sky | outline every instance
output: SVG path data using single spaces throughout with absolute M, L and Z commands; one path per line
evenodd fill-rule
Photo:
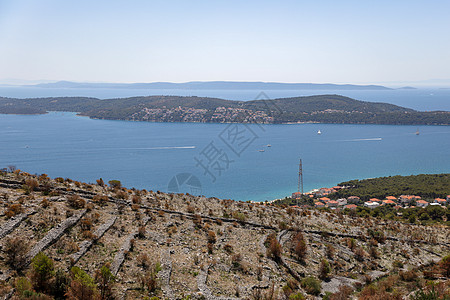
M 215 80 L 338 83 L 365 83 L 410 82 L 434 79 L 450 79 L 450 0 L 422 1 L 410 0 L 346 1 L 283 1 L 248 1 L 147 0 L 109 1 L 14 0 L 0 0 L 0 82 L 13 79 L 30 80 L 62 80 L 100 82 L 211 81 Z

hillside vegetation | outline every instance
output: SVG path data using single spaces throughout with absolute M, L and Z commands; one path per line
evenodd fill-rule
M 384 199 L 388 196 L 393 196 L 397 197 L 401 195 L 416 195 L 426 199 L 443 198 L 450 194 L 450 174 L 420 174 L 422 175 L 400 176 L 392 176 L 361 180 L 353 180 L 341 183 L 338 185 L 348 187 L 328 196 L 334 199 L 352 196 L 357 196 L 366 201 L 372 198 Z
M 124 188 L 118 180 L 109 181 L 109 187 L 100 179 L 93 185 L 60 178 L 52 179 L 45 175 L 32 175 L 11 168 L 12 173 L 0 172 L 0 297 L 19 299 L 279 299 L 400 299 L 407 296 L 411 299 L 442 299 L 450 293 L 449 227 L 405 224 L 367 216 L 363 218 L 339 213 L 257 203 L 247 203 L 194 196 Z

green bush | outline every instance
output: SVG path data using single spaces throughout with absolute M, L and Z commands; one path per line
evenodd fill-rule
M 331 272 L 331 267 L 329 263 L 326 259 L 323 259 L 321 262 L 319 269 L 319 278 L 323 280 L 324 280 L 328 279 L 329 275 Z
M 304 300 L 305 298 L 303 294 L 299 292 L 300 293 L 292 294 L 289 296 L 289 300 Z
M 112 288 L 115 278 L 115 276 L 111 273 L 109 264 L 105 264 L 101 269 L 96 271 L 95 275 L 95 279 L 97 283 L 100 290 L 100 298 L 103 299 L 109 299 L 113 298 L 112 295 Z
M 443 299 L 445 300 L 447 298 L 440 298 L 438 294 L 435 290 L 434 285 L 430 290 L 426 291 L 425 292 L 422 288 L 411 297 L 412 300 L 436 300 Z
M 442 271 L 442 275 L 448 277 L 450 277 L 450 255 L 446 255 L 441 261 L 440 264 Z
M 321 290 L 321 282 L 312 276 L 309 277 L 305 278 L 301 281 L 301 286 L 308 294 L 315 295 L 319 295 Z
M 95 283 L 93 279 L 85 272 L 78 267 L 72 267 L 71 272 L 72 281 L 71 282 L 66 295 L 70 299 L 95 299 L 98 294 L 97 288 Z
M 118 180 L 111 180 L 107 183 L 109 183 L 110 187 L 114 189 L 119 188 L 121 188 L 121 182 Z
M 51 293 L 55 298 L 56 299 L 65 299 L 64 295 L 65 295 L 66 292 L 69 285 L 69 277 L 67 276 L 65 271 L 58 269 L 55 274 L 55 277 L 52 284 L 52 288 Z
M 50 281 L 54 274 L 54 264 L 52 260 L 42 252 L 39 252 L 32 260 L 32 267 L 31 276 L 34 288 L 38 291 L 45 291 L 49 290 Z
M 15 284 L 15 288 L 18 295 L 21 296 L 26 295 L 24 294 L 33 290 L 31 281 L 26 277 L 20 277 L 16 280 Z

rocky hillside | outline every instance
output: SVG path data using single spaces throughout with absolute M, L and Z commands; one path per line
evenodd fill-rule
M 116 180 L 106 187 L 100 179 L 97 184 L 87 184 L 61 178 L 51 179 L 45 175 L 35 176 L 15 170 L 15 173 L 0 173 L 0 297 L 20 299 L 93 299 L 193 299 L 303 299 L 308 298 L 349 299 L 399 299 L 433 292 L 449 295 L 450 258 L 443 259 L 450 251 L 450 228 L 442 226 L 423 226 L 384 221 L 369 217 L 363 219 L 339 214 L 296 208 L 235 201 L 123 188 Z

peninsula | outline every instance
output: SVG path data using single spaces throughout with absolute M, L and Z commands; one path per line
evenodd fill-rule
M 78 97 L 57 97 L 24 99 L 0 98 L 0 113 L 7 114 L 43 114 L 49 111 L 72 111 L 91 118 L 121 120 L 161 122 L 191 122 L 214 123 L 253 123 L 268 124 L 301 123 L 307 122 L 314 123 L 361 124 L 423 125 L 450 125 L 450 111 L 433 111 L 423 112 L 386 103 L 380 103 L 361 101 L 338 95 L 318 95 L 312 96 L 244 101 L 237 101 L 214 98 L 190 96 L 157 96 L 122 98 L 101 100 L 96 98 Z

